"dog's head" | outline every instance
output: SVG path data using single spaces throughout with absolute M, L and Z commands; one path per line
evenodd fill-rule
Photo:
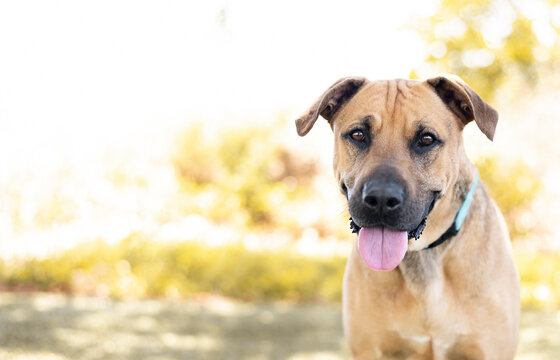
M 498 118 L 497 112 L 487 104 L 468 86 L 457 78 L 438 77 L 422 82 L 411 80 L 369 81 L 364 78 L 353 77 L 342 79 L 333 84 L 311 107 L 306 114 L 295 121 L 298 133 L 301 137 L 309 132 L 320 115 L 328 121 L 335 135 L 334 171 L 342 192 L 347 198 L 350 213 L 355 223 L 362 228 L 359 238 L 377 239 L 367 251 L 387 252 L 378 256 L 388 259 L 395 253 L 404 256 L 411 234 L 418 234 L 438 199 L 453 191 L 463 167 L 467 162 L 462 143 L 462 128 L 473 119 L 482 132 L 492 141 Z M 389 264 L 382 264 L 373 268 L 393 267 L 395 260 Z

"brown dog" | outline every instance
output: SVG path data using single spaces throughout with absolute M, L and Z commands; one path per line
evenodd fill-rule
M 350 350 L 355 359 L 468 359 L 509 360 L 514 357 L 518 339 L 519 303 L 519 284 L 505 223 L 497 207 L 479 183 L 477 168 L 468 160 L 463 145 L 462 128 L 473 119 L 488 138 L 492 141 L 498 118 L 497 112 L 461 80 L 449 77 L 436 77 L 423 82 L 409 80 L 369 81 L 364 78 L 343 78 L 329 88 L 296 123 L 298 134 L 302 136 L 308 133 L 320 115 L 328 121 L 335 135 L 334 171 L 342 192 L 346 197 L 358 239 L 347 264 L 344 280 L 343 299 L 344 327 Z

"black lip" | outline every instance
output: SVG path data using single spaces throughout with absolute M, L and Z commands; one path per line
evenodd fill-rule
M 421 222 L 414 230 L 406 232 L 408 233 L 408 238 L 410 239 L 414 238 L 415 240 L 419 240 L 418 239 L 422 233 L 426 225 L 427 217 L 425 217 Z M 359 233 L 359 232 L 362 227 L 358 226 L 353 220 L 350 216 L 349 221 L 350 219 L 350 228 L 353 234 L 354 233 Z
M 418 240 L 423 231 L 426 226 L 427 220 L 427 218 L 433 209 L 435 205 L 436 200 L 439 198 L 439 192 L 433 192 L 432 195 L 432 201 L 431 201 L 427 211 L 423 219 L 418 226 L 418 227 L 413 230 L 408 232 L 408 235 L 409 239 L 413 238 L 416 240 Z
M 436 201 L 439 197 L 440 191 L 436 191 L 432 193 L 432 200 L 426 210 L 423 219 L 415 229 L 408 231 L 408 238 L 418 240 L 424 229 L 426 227 L 427 219 L 429 215 L 433 209 L 435 205 Z M 350 216 L 350 228 L 352 231 L 352 233 L 359 233 L 361 226 L 357 225 Z
M 424 229 L 426 225 L 427 221 L 427 216 L 423 218 L 423 219 L 420 223 L 417 228 L 413 230 L 408 232 L 408 238 L 410 239 L 415 238 L 413 239 L 418 240 Z

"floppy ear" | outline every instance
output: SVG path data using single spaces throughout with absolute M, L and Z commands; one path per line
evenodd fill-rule
M 481 131 L 491 140 L 493 139 L 498 119 L 498 112 L 481 99 L 479 95 L 475 92 L 465 83 L 460 78 L 440 76 L 426 80 L 435 90 L 444 103 L 462 120 L 465 125 L 471 121 L 474 120 Z
M 314 104 L 310 107 L 306 113 L 295 121 L 298 134 L 303 137 L 305 135 L 311 130 L 319 115 L 326 119 L 330 123 L 332 119 L 341 106 L 343 105 L 354 96 L 367 80 L 362 77 L 348 77 L 340 79 L 328 88 Z

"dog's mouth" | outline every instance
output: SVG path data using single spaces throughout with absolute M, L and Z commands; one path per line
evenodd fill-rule
M 427 220 L 427 216 L 423 218 L 423 219 L 415 229 L 410 231 L 407 231 L 407 238 L 410 239 L 415 238 L 413 239 L 418 240 L 424 229 L 426 225 Z M 359 234 L 360 230 L 363 228 L 359 226 L 353 221 L 352 217 L 349 218 L 350 222 L 350 228 L 353 234 L 354 233 Z M 385 226 L 380 226 L 383 227 Z
M 387 271 L 392 270 L 398 266 L 404 258 L 408 247 L 408 240 L 413 238 L 417 241 L 425 227 L 429 213 L 433 210 L 436 201 L 439 195 L 439 192 L 434 192 L 431 201 L 426 209 L 422 219 L 416 228 L 408 231 L 395 230 L 383 225 L 368 227 L 360 227 L 350 217 L 350 227 L 353 233 L 358 233 L 358 249 L 363 259 L 368 266 L 374 270 L 382 270 Z

